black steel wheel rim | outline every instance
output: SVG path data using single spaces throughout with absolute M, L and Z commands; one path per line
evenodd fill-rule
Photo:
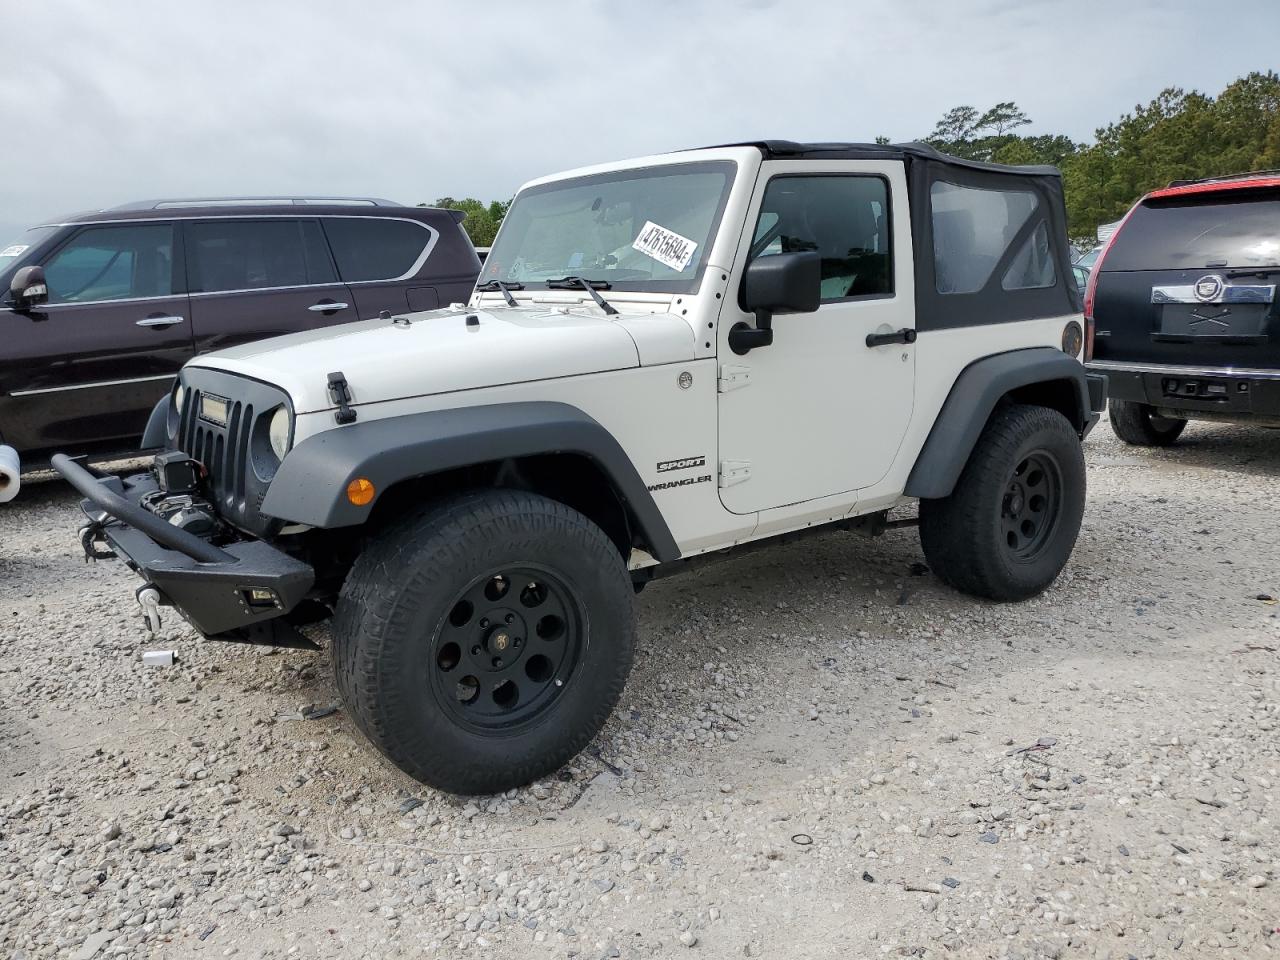
M 560 578 L 542 566 L 523 564 L 498 567 L 472 580 L 447 607 L 431 638 L 428 687 L 439 706 L 463 727 L 480 732 L 508 731 L 535 722 L 559 699 L 577 671 L 586 649 L 586 614 L 574 593 Z
M 1056 458 L 1048 451 L 1038 450 L 1027 455 L 1016 465 L 1005 486 L 1001 504 L 1001 535 L 1008 552 L 1016 562 L 1032 562 L 1040 556 L 1051 541 L 1061 516 L 1063 485 L 1061 468 Z

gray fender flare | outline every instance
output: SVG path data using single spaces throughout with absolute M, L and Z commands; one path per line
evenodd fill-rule
M 167 425 L 172 393 L 158 401 L 148 418 L 142 437 L 140 449 L 147 450 L 163 448 L 167 445 L 168 439 Z
M 365 522 L 381 493 L 400 481 L 466 466 L 538 454 L 571 453 L 588 458 L 605 473 L 653 557 L 667 563 L 681 554 L 666 522 L 631 460 L 608 430 L 577 407 L 557 402 L 514 402 L 429 412 L 365 421 L 328 430 L 304 440 L 285 456 L 262 501 L 261 512 L 278 519 L 323 528 L 354 526 Z M 358 476 L 369 479 L 375 487 L 375 502 L 364 506 L 352 505 L 346 495 L 347 484 Z
M 957 377 L 908 478 L 904 492 L 907 496 L 925 499 L 941 498 L 950 495 L 996 404 L 1008 392 L 1041 384 L 1065 383 L 1073 409 L 1065 412 L 1078 432 L 1086 432 L 1092 415 L 1085 369 L 1080 362 L 1052 347 L 1037 347 L 1011 351 L 986 357 L 971 363 Z

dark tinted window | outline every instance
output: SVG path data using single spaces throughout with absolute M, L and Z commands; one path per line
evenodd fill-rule
M 1192 197 L 1149 201 L 1137 207 L 1114 239 L 1103 261 L 1103 271 L 1194 269 L 1280 265 L 1280 194 L 1269 191 L 1243 194 Z
M 336 278 L 316 222 L 309 220 L 275 219 L 253 220 L 214 220 L 190 222 L 186 228 L 188 266 L 192 292 L 234 291 L 297 286 L 335 282 Z
M 934 241 L 936 288 L 941 294 L 962 294 L 978 292 L 986 286 L 994 270 L 1019 231 L 1037 210 L 1038 202 L 1034 192 L 971 187 L 937 180 L 931 187 L 930 195 Z
M 823 301 L 892 293 L 893 287 L 887 186 L 883 178 L 867 176 L 785 176 L 772 179 L 766 188 L 752 246 L 752 257 L 802 251 L 819 251 L 821 258 Z
M 432 233 L 422 224 L 405 220 L 358 218 L 326 218 L 323 224 L 342 279 L 347 282 L 394 279 L 402 276 L 411 270 L 432 238 Z
M 166 223 L 93 227 L 83 230 L 52 256 L 44 266 L 51 303 L 89 302 L 169 295 L 172 291 L 173 226 Z

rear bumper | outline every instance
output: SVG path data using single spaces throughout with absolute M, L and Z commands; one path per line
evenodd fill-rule
M 270 642 L 274 630 L 263 628 L 292 611 L 306 596 L 315 581 L 313 568 L 261 541 L 246 540 L 219 547 L 168 524 L 141 506 L 141 499 L 158 488 L 149 473 L 125 478 L 95 476 L 78 463 L 60 455 L 53 457 L 52 466 L 87 498 L 80 505 L 89 521 L 81 535 L 88 551 L 101 542 L 160 593 L 162 604 L 176 608 L 196 629 L 211 639 Z M 281 635 L 278 645 L 291 645 L 289 636 Z
M 1280 418 L 1280 371 L 1252 369 L 1096 362 L 1088 365 L 1088 371 L 1106 374 L 1111 399 L 1134 402 L 1177 412 L 1189 420 L 1197 417 L 1247 420 L 1252 417 Z

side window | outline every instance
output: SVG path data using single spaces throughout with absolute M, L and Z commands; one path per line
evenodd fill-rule
M 1002 288 L 1007 290 L 1044 288 L 1053 286 L 1056 281 L 1056 271 L 1053 261 L 1046 222 L 1041 221 L 1030 236 L 1025 241 L 1011 262 L 1002 279 Z
M 890 244 L 890 208 L 886 181 L 878 176 L 777 176 L 766 187 L 749 257 L 753 258 L 787 252 L 818 251 L 821 257 L 822 298 L 824 302 L 864 296 L 881 296 L 893 293 L 893 268 Z
M 190 222 L 187 226 L 187 258 L 191 292 L 223 292 L 301 286 L 337 282 L 316 220 L 282 219 L 253 220 L 215 219 Z
M 354 217 L 334 217 L 324 219 L 324 228 L 343 282 L 353 282 L 397 279 L 409 272 L 435 237 L 435 232 L 415 221 Z
M 986 286 L 1000 261 L 1019 232 L 1037 211 L 1038 201 L 1034 192 L 977 188 L 939 181 L 932 185 L 930 194 L 934 240 L 936 287 L 940 294 L 961 294 L 977 292 Z M 1054 279 L 1047 228 L 1042 224 L 1015 259 L 1002 281 L 1006 289 L 1052 286 Z M 1043 282 L 1045 265 L 1049 270 L 1048 282 Z
M 74 303 L 163 296 L 172 293 L 173 226 L 167 222 L 135 225 L 90 227 L 82 231 L 54 254 L 44 266 L 50 303 Z

